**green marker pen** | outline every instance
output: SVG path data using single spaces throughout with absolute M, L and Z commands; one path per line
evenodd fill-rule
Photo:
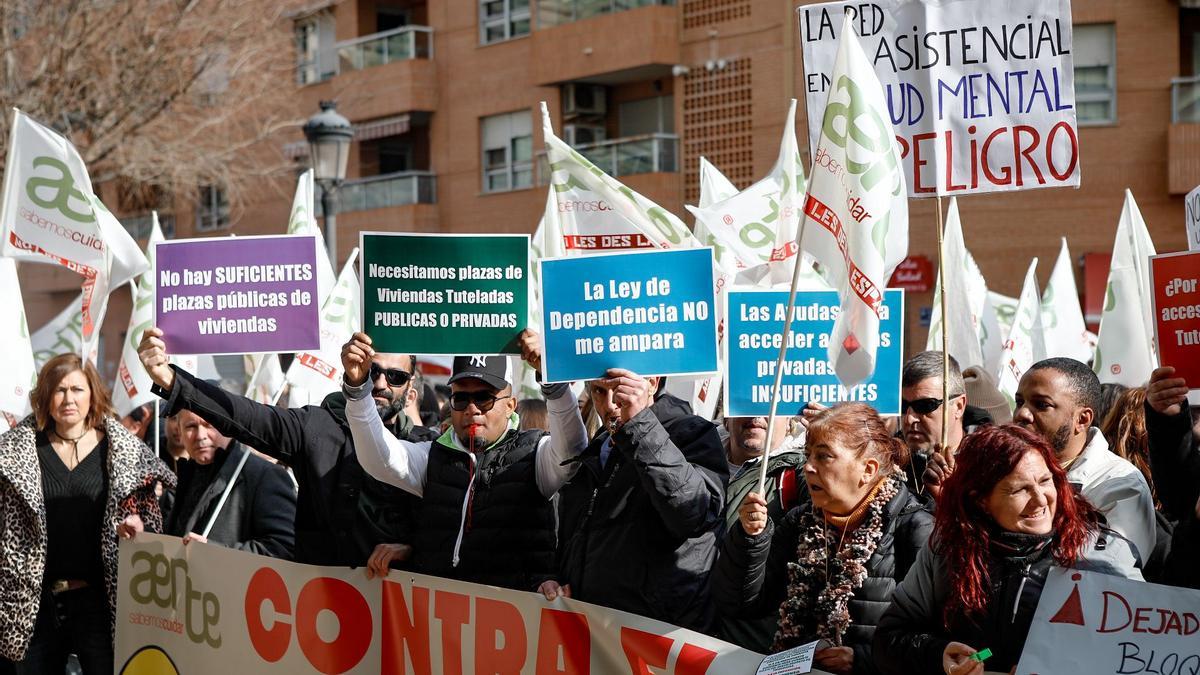
M 973 654 L 969 658 L 976 661 L 981 662 L 986 660 L 992 656 L 991 648 L 986 648 Z

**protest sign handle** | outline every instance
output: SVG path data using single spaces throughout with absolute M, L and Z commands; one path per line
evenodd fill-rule
M 201 535 L 206 539 L 220 514 L 232 490 L 238 479 L 243 468 L 251 453 L 250 448 L 243 448 L 244 451 L 227 485 L 220 498 L 212 515 L 208 521 Z
M 941 327 L 942 375 L 942 402 L 941 411 L 942 425 L 940 439 L 941 452 L 946 459 L 950 460 L 948 444 L 949 406 L 949 371 L 948 330 L 946 296 L 946 282 L 944 260 L 944 227 L 941 194 L 936 199 L 938 261 L 939 287 L 939 298 Z
M 776 364 L 764 449 L 759 469 L 758 494 L 765 495 L 768 460 L 773 444 L 773 439 L 778 400 L 782 383 L 783 365 L 789 342 L 801 269 L 804 258 L 803 240 L 808 218 L 802 211 L 797 239 L 797 248 L 789 293 L 788 310 L 783 328 L 781 345 Z

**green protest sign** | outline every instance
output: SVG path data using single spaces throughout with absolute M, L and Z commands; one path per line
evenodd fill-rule
M 364 232 L 360 233 L 363 329 L 372 339 L 377 352 L 434 355 L 465 355 L 519 353 L 518 335 L 527 327 L 529 235 L 459 235 Z

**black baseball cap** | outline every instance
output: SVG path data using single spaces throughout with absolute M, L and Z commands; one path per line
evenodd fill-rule
M 503 390 L 511 385 L 512 375 L 511 363 L 507 356 L 499 355 L 476 355 L 472 356 L 458 356 L 453 359 L 452 374 L 448 381 L 450 383 L 470 378 L 479 379 L 497 390 Z

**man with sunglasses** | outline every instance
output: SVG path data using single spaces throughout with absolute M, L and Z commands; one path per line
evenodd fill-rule
M 372 476 L 422 498 L 414 539 L 413 567 L 416 572 L 531 592 L 554 575 L 556 538 L 553 497 L 573 472 L 573 466 L 563 464 L 586 445 L 586 434 L 575 399 L 566 385 L 554 385 L 547 397 L 550 432 L 519 429 L 511 363 L 506 356 L 457 356 L 452 363 L 449 428 L 434 441 L 409 442 L 386 433 L 378 416 L 370 412 L 368 364 L 379 357 L 366 334 L 356 333 L 342 349 L 347 416 L 361 466 Z
M 366 474 L 358 462 L 345 413 L 345 399 L 341 393 L 329 394 L 320 406 L 285 409 L 260 403 L 227 392 L 169 363 L 162 331 L 152 327 L 145 332 L 139 347 L 139 357 L 154 383 L 153 392 L 166 400 L 166 415 L 188 409 L 211 424 L 218 432 L 279 460 L 292 468 L 299 486 L 295 522 L 295 560 L 302 563 L 356 567 L 370 564 L 369 571 L 385 572 L 392 561 L 403 561 L 411 552 L 411 543 L 417 499 Z M 415 361 L 410 355 L 382 355 L 371 361 L 370 399 L 381 425 L 390 423 L 393 433 L 409 440 L 432 437 L 431 430 L 413 426 L 402 410 L 409 396 Z

